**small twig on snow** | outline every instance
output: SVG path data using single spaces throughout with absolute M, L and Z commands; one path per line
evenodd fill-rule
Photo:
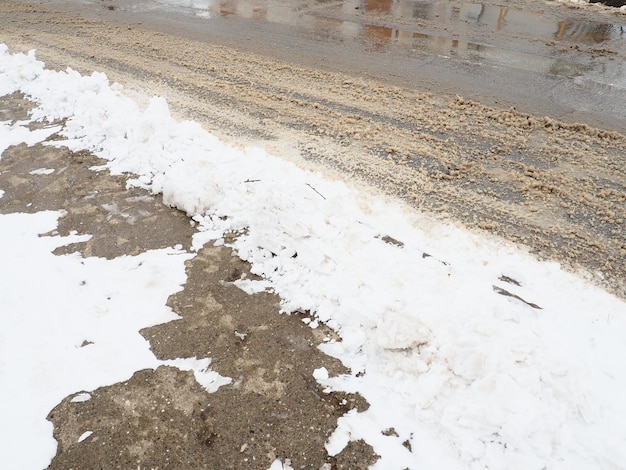
M 308 183 L 304 183 L 312 189 L 325 200 L 327 199 L 318 191 L 318 190 Z

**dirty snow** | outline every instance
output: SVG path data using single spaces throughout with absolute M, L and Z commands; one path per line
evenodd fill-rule
M 100 72 L 85 77 L 70 69 L 63 72 L 47 71 L 32 53 L 12 55 L 0 45 L 0 95 L 20 90 L 38 105 L 31 117 L 40 120 L 68 119 L 61 133 L 67 140 L 53 143 L 75 150 L 86 149 L 108 160 L 107 168 L 114 174 L 129 172 L 138 176 L 129 183 L 163 193 L 165 202 L 186 211 L 199 227 L 194 246 L 215 242 L 221 244 L 226 231 L 242 233 L 231 245 L 264 281 L 240 283 L 248 293 L 270 289 L 280 295 L 284 312 L 308 311 L 312 328 L 322 321 L 336 330 L 343 341 L 328 340 L 321 348 L 351 368 L 351 374 L 332 378 L 320 368 L 314 376 L 327 389 L 361 393 L 371 405 L 367 411 L 346 413 L 326 445 L 331 456 L 341 451 L 350 440 L 365 439 L 381 457 L 373 468 L 618 468 L 626 461 L 626 365 L 626 304 L 553 263 L 541 263 L 513 244 L 438 221 L 380 197 L 375 197 L 267 154 L 262 148 L 243 149 L 220 142 L 195 123 L 174 121 L 163 98 L 153 98 L 143 110 Z M 23 256 L 48 260 L 40 272 L 43 285 L 60 263 L 69 265 L 69 273 L 80 272 L 78 257 L 54 257 L 49 252 L 62 241 L 55 237 L 37 238 L 34 234 L 53 229 L 57 214 L 1 216 L 1 225 L 24 234 Z M 0 380 L 7 383 L 6 367 L 25 372 L 18 362 L 23 346 L 9 342 L 32 335 L 38 326 L 30 324 L 5 339 Z M 40 418 L 67 393 L 88 389 L 68 373 L 62 388 L 38 404 Z M 39 306 L 3 305 L 2 313 L 19 308 L 36 324 Z M 156 361 L 139 348 L 136 359 L 151 368 Z M 52 433 L 33 413 L 26 425 Z M 3 136 L 22 131 L 5 124 L 0 146 Z M 98 302 L 99 290 L 84 298 L 84 302 Z M 94 273 L 106 268 L 97 261 L 82 260 L 94 265 Z M 137 263 L 133 258 L 121 258 L 112 264 Z M 49 458 L 54 449 L 35 447 Z M 162 290 L 171 290 L 184 280 L 178 279 Z M 56 295 L 52 283 L 42 296 Z M 201 363 L 196 370 L 204 374 L 209 363 Z M 177 264 L 190 255 L 177 253 Z M 29 388 L 16 380 L 13 389 Z M 73 273 L 63 283 L 77 282 Z M 2 256 L 13 256 L 5 246 Z M 80 323 L 91 329 L 87 317 Z M 285 466 L 278 460 L 272 467 Z
M 83 258 L 78 254 L 55 256 L 51 252 L 58 247 L 88 239 L 86 235 L 63 237 L 48 234 L 56 229 L 61 212 L 46 211 L 32 214 L 17 213 L 0 216 L 0 283 L 3 293 L 0 299 L 0 421 L 0 440 L 3 444 L 2 462 L 8 468 L 45 468 L 56 453 L 56 442 L 52 437 L 52 424 L 45 419 L 53 407 L 70 394 L 128 380 L 136 370 L 157 367 L 161 364 L 150 351 L 149 343 L 138 333 L 140 329 L 179 318 L 165 305 L 169 295 L 179 290 L 185 281 L 184 261 L 190 258 L 190 254 L 172 248 L 109 260 L 101 258 Z M 184 370 L 206 371 L 208 364 L 174 364 Z

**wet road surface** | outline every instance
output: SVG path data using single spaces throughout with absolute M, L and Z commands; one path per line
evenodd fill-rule
M 80 3 L 130 21 L 141 21 L 144 26 L 211 43 L 215 42 L 309 65 L 312 60 L 316 66 L 370 75 L 404 85 L 425 87 L 434 92 L 445 91 L 457 93 L 467 97 L 480 96 L 481 101 L 515 106 L 524 111 L 573 121 L 584 118 L 587 123 L 620 130 L 623 119 L 626 93 L 626 16 L 611 8 L 589 5 L 583 9 L 572 5 L 547 2 L 512 2 L 507 5 L 451 1 L 427 2 L 409 0 L 281 1 L 229 0 L 225 1 L 167 0 L 140 1 L 134 0 L 84 0 Z

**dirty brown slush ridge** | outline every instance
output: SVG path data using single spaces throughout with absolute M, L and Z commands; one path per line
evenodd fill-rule
M 133 91 L 163 94 L 179 117 L 196 119 L 220 137 L 264 145 L 272 152 L 398 197 L 412 206 L 525 245 L 541 258 L 559 261 L 569 270 L 586 270 L 593 281 L 626 299 L 626 137 L 616 128 L 546 117 L 519 106 L 499 108 L 487 97 L 435 92 L 433 87 L 330 67 L 312 60 L 311 67 L 292 60 L 225 43 L 211 45 L 150 24 L 137 24 L 103 11 L 95 16 L 83 7 L 9 0 L 0 3 L 0 39 L 15 52 L 34 48 L 48 67 L 63 69 L 69 65 L 85 74 L 98 69 Z M 128 381 L 95 390 L 90 401 L 74 403 L 69 395 L 49 415 L 59 447 L 50 468 L 268 468 L 274 458 L 291 458 L 294 468 L 365 468 L 377 459 L 370 446 L 354 441 L 337 457 L 328 457 L 323 446 L 340 416 L 352 408 L 367 409 L 362 397 L 322 392 L 312 376 L 313 369 L 324 366 L 333 374 L 345 372 L 344 367 L 315 348 L 330 331 L 305 327 L 299 316 L 278 315 L 278 298 L 267 293 L 248 296 L 230 283 L 249 268 L 226 248 L 206 246 L 188 263 L 186 288 L 170 298 L 169 305 L 182 319 L 141 331 L 158 358 L 211 357 L 211 368 L 234 381 L 209 395 L 196 382 L 192 374 L 164 366 L 135 373 Z M 56 250 L 110 258 L 179 244 L 188 249 L 193 231 L 186 217 L 140 189 L 126 190 L 124 178 L 88 170 L 101 161 L 92 155 L 39 145 L 30 148 L 24 145 L 8 148 L 0 162 L 0 186 L 5 190 L 0 213 L 64 209 L 69 213 L 58 222 L 61 236 L 75 230 L 93 235 L 92 240 Z M 2 119 L 21 119 L 30 105 L 20 94 L 0 99 Z M 137 218 L 133 226 L 101 209 L 113 201 Z M 66 170 L 32 179 L 28 171 L 42 167 Z M 79 445 L 76 440 L 88 428 L 95 433 Z

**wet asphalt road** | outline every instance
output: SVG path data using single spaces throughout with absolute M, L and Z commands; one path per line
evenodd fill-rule
M 58 7 L 74 8 L 80 3 L 82 15 L 140 23 L 144 27 L 189 39 L 224 45 L 248 52 L 319 68 L 359 75 L 435 93 L 456 94 L 498 107 L 513 106 L 524 112 L 621 131 L 626 128 L 626 15 L 617 9 L 596 5 L 577 6 L 569 3 L 517 1 L 503 3 L 489 2 L 386 0 L 346 0 L 342 1 L 306 0 L 287 1 L 271 0 L 149 0 L 64 0 L 51 2 Z

